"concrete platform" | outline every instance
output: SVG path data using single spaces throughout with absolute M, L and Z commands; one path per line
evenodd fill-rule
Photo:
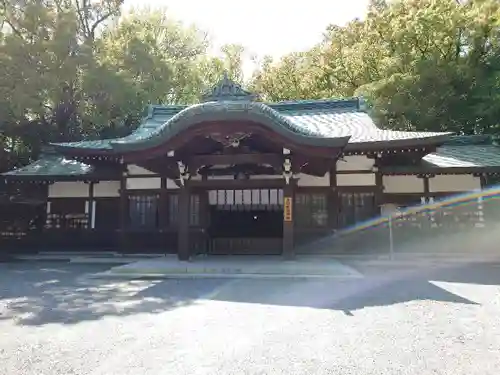
M 173 257 L 161 257 L 134 262 L 124 265 L 113 267 L 108 271 L 94 275 L 94 277 L 122 277 L 137 278 L 146 277 L 167 278 L 190 277 L 205 277 L 276 278 L 359 278 L 363 277 L 358 271 L 335 260 L 322 257 L 299 257 L 292 261 L 286 261 L 279 257 L 260 257 L 238 256 L 217 257 L 201 257 L 189 262 L 182 262 Z

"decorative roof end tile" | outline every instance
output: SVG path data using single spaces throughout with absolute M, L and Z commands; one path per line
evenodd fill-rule
M 202 96 L 202 102 L 223 101 L 254 101 L 258 99 L 258 95 L 245 90 L 241 86 L 241 85 L 229 79 L 227 71 L 225 71 L 222 79 L 209 91 Z

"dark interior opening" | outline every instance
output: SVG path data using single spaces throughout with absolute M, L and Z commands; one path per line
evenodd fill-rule
M 240 210 L 222 210 L 212 206 L 211 209 L 211 217 L 209 233 L 212 238 L 281 238 L 283 234 L 283 210 L 250 210 L 246 211 Z

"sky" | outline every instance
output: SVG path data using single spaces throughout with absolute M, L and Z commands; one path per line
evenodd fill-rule
M 250 0 L 246 1 L 224 0 L 125 0 L 125 7 L 139 7 L 143 6 L 160 7 L 166 7 L 169 13 L 177 19 L 187 24 L 194 24 L 209 33 L 215 47 L 230 43 L 243 45 L 248 52 L 248 57 L 252 54 L 259 56 L 270 55 L 277 58 L 294 51 L 307 50 L 322 39 L 323 32 L 330 23 L 342 25 L 356 17 L 364 17 L 368 0 L 316 0 L 298 1 L 290 0 Z

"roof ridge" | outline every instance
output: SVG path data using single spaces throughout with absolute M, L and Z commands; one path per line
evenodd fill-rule
M 191 106 L 192 105 L 152 105 L 150 114 L 149 118 L 153 118 L 155 115 L 162 114 L 169 115 L 173 115 Z
M 358 97 L 352 97 L 348 98 L 332 98 L 326 99 L 306 100 L 286 101 L 270 103 L 263 103 L 274 109 L 279 111 L 294 110 L 321 109 L 339 109 L 343 108 L 348 109 L 353 109 L 360 110 L 360 101 Z
M 354 107 L 360 111 L 360 97 L 349 97 L 345 98 L 336 98 L 291 100 L 274 102 L 260 102 L 276 110 L 303 109 L 322 108 L 347 108 Z M 146 114 L 145 118 L 152 118 L 156 115 L 162 114 L 167 115 L 174 115 L 187 108 L 198 105 L 203 103 L 196 103 L 185 105 L 175 104 L 151 104 L 147 106 L 145 110 Z

